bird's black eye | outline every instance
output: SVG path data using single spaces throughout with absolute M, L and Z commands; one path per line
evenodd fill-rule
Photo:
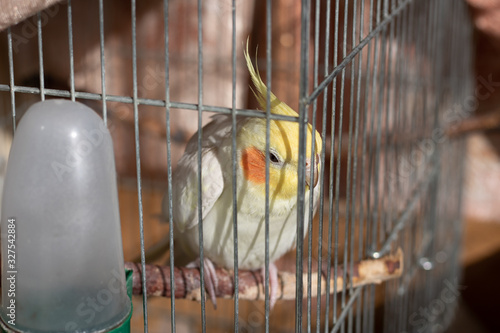
M 272 163 L 279 163 L 280 161 L 278 157 L 274 152 L 270 152 L 269 154 L 269 158 Z

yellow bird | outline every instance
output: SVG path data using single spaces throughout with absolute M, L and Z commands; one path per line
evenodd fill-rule
M 237 202 L 238 256 L 238 269 L 258 270 L 265 276 L 265 172 L 266 158 L 269 158 L 269 246 L 270 306 L 274 305 L 277 299 L 278 285 L 277 269 L 273 262 L 295 247 L 296 239 L 299 146 L 299 127 L 297 122 L 270 120 L 270 151 L 266 157 L 266 119 L 253 117 L 238 117 L 236 136 L 237 179 L 236 184 Z M 234 267 L 234 252 L 232 202 L 232 116 L 225 114 L 216 115 L 202 130 L 202 175 L 201 179 L 202 195 L 202 216 L 205 283 L 207 291 L 214 305 L 218 283 L 213 264 L 229 269 Z M 198 154 L 197 133 L 190 140 L 182 157 L 173 173 L 172 188 L 175 255 L 175 265 L 199 266 L 198 201 Z M 319 195 L 318 175 L 320 171 L 321 138 L 318 132 L 313 133 L 310 123 L 307 128 L 306 163 L 305 217 L 304 236 L 308 229 L 310 192 L 313 188 L 313 205 L 316 212 Z M 253 91 L 262 109 L 266 109 L 267 88 L 249 58 L 248 49 L 244 53 L 249 72 L 255 89 Z M 297 117 L 297 113 L 271 93 L 271 113 Z M 165 194 L 163 212 L 168 221 L 168 199 Z M 311 160 L 311 142 L 314 138 L 315 154 Z M 314 169 L 314 178 L 310 177 L 311 168 Z

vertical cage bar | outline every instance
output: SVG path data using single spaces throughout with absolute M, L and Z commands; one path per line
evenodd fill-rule
M 308 217 L 308 253 L 307 288 L 307 321 L 306 326 L 308 332 L 311 332 L 311 322 L 312 302 L 311 298 L 312 288 L 312 246 L 313 240 L 312 236 L 313 232 L 314 194 L 314 189 L 315 185 L 313 181 L 312 187 L 309 183 L 309 204 L 307 208 L 309 212 Z M 313 86 L 317 87 L 318 83 L 319 47 L 319 32 L 320 10 L 319 1 L 316 1 L 315 9 L 314 14 L 315 12 L 314 41 L 313 68 Z M 316 158 L 315 147 L 316 118 L 317 110 L 317 98 L 313 99 L 312 111 L 312 129 L 311 148 L 310 165 L 314 166 Z M 314 173 L 317 172 L 314 167 L 311 167 L 310 170 L 310 179 L 314 180 Z M 320 270 L 322 266 L 318 266 L 318 270 Z
M 368 124 L 368 115 L 369 105 L 371 72 L 370 67 L 372 52 L 372 43 L 377 42 L 373 40 L 367 45 L 367 50 L 365 91 L 364 109 L 362 137 L 362 159 L 361 190 L 363 196 L 360 214 L 360 227 L 366 227 L 366 232 L 367 236 L 362 238 L 364 241 L 364 254 L 369 251 L 367 244 L 370 225 L 369 218 L 370 220 L 369 194 L 370 188 L 369 166 L 367 164 L 367 157 L 368 153 L 367 146 L 367 142 L 369 139 L 367 132 Z M 369 297 L 369 287 L 363 287 L 363 308 L 362 312 L 363 320 L 363 327 L 362 332 L 369 332 L 368 312 L 370 305 L 373 303 Z M 369 15 L 368 34 L 373 30 L 373 11 L 374 1 L 370 0 L 369 9 Z M 363 223 L 366 214 L 366 224 Z
M 400 75 L 401 79 L 398 88 L 399 97 L 398 102 L 398 108 L 401 114 L 399 118 L 399 133 L 405 133 L 408 122 L 408 113 L 407 109 L 408 101 L 408 85 L 412 75 L 409 72 L 409 58 L 403 54 L 400 58 Z M 411 14 L 411 5 L 406 8 L 402 14 L 401 23 L 401 44 L 404 48 L 412 42 L 410 40 L 412 32 L 410 22 L 412 21 Z M 397 184 L 399 196 L 404 197 L 406 191 L 406 184 L 403 178 L 403 174 L 400 174 L 398 165 L 396 165 L 396 178 L 395 183 Z M 402 308 L 399 312 L 400 329 L 404 329 L 403 318 L 405 318 L 407 307 L 402 305 L 407 303 L 404 301 L 407 295 L 401 296 L 400 304 Z M 407 148 L 407 144 L 404 143 L 400 145 L 396 145 L 396 158 L 404 158 Z M 405 251 L 406 255 L 404 259 L 410 258 L 408 248 L 408 244 L 411 240 L 409 235 L 402 239 L 401 245 Z M 402 274 L 406 277 L 407 273 Z M 398 292 L 400 287 L 397 287 Z
M 366 232 L 367 236 L 366 245 L 370 252 L 374 252 L 373 237 L 373 233 L 372 228 L 375 228 L 374 223 L 372 207 L 372 192 L 371 194 L 372 187 L 373 151 L 373 145 L 371 140 L 374 130 L 375 108 L 375 97 L 377 65 L 377 51 L 378 35 L 372 38 L 373 48 L 369 47 L 369 54 L 368 56 L 373 62 L 372 68 L 368 70 L 372 75 L 368 81 L 371 80 L 371 84 L 367 92 L 367 105 L 369 112 L 366 120 L 367 124 L 367 139 L 370 140 L 367 146 L 367 167 L 366 171 L 367 177 L 367 191 L 365 192 L 366 200 L 366 210 L 367 215 Z M 373 4 L 370 9 L 370 18 L 373 14 Z M 366 314 L 368 314 L 368 309 L 366 309 Z
M 202 137 L 203 133 L 202 124 L 203 92 L 203 48 L 202 50 L 203 43 L 202 18 L 203 14 L 202 5 L 202 1 L 198 0 L 197 12 L 198 16 L 198 32 L 197 36 L 198 48 L 198 109 L 197 107 L 198 115 L 198 142 L 197 159 L 198 167 L 197 171 L 198 181 L 198 208 L 197 206 L 198 214 L 199 248 L 200 260 L 200 278 L 201 300 L 201 311 L 202 333 L 206 332 L 206 321 L 205 280 L 204 259 L 203 226 L 202 215 L 203 217 L 202 204 Z
M 303 246 L 305 202 L 304 198 L 305 190 L 305 162 L 306 146 L 307 112 L 308 80 L 309 49 L 310 17 L 310 0 L 303 0 L 301 4 L 301 50 L 299 98 L 299 148 L 298 171 L 297 218 L 297 236 L 296 240 L 297 244 L 296 261 L 296 279 L 295 322 L 295 331 L 299 333 L 302 329 L 302 306 L 303 290 L 302 275 L 303 271 L 302 262 Z
M 333 160 L 331 156 L 334 156 L 334 144 L 335 122 L 335 114 L 336 84 L 336 79 L 334 79 L 332 83 L 332 101 L 331 124 L 330 164 L 328 168 L 330 175 L 329 180 L 328 225 L 328 234 L 327 257 L 326 261 L 327 267 L 326 281 L 330 281 L 331 277 L 332 240 L 333 236 L 333 188 L 332 183 L 333 181 L 331 175 L 333 168 Z M 325 304 L 325 333 L 328 333 L 330 306 L 330 297 L 326 297 Z M 336 66 L 336 57 L 337 49 L 334 47 L 332 52 L 334 57 L 333 66 Z M 330 284 L 327 282 L 325 292 L 328 296 L 330 293 Z M 329 55 L 325 50 L 325 63 L 329 64 Z M 325 67 L 325 76 L 328 76 L 328 64 Z M 326 96 L 324 100 L 325 110 L 327 109 L 326 103 L 327 99 Z M 334 279 L 334 292 L 336 289 L 336 279 Z M 329 38 L 325 40 L 328 46 L 330 42 Z M 323 136 L 325 142 L 327 136 Z M 326 125 L 324 125 L 325 129 L 326 134 Z M 332 44 L 336 46 L 336 43 Z
M 373 190 L 374 193 L 372 217 L 373 218 L 371 246 L 373 251 L 377 248 L 377 243 L 382 240 L 377 241 L 377 232 L 382 236 L 382 230 L 379 231 L 382 225 L 383 210 L 380 201 L 380 184 L 381 180 L 380 169 L 382 149 L 382 118 L 384 107 L 384 97 L 385 89 L 387 89 L 386 82 L 386 73 L 387 25 L 381 30 L 380 46 L 376 48 L 375 56 L 379 54 L 376 50 L 381 49 L 380 50 L 380 63 L 375 60 L 375 64 L 374 87 L 373 96 L 375 96 L 375 90 L 377 93 L 376 121 L 375 132 L 376 130 L 375 151 Z M 377 6 L 377 25 L 379 22 L 379 18 L 382 11 L 386 12 L 385 3 L 383 8 L 380 0 Z M 372 119 L 372 130 L 374 124 L 375 116 Z M 375 79 L 378 79 L 378 84 L 375 83 Z M 373 130 L 371 134 L 373 136 Z
M 171 113 L 170 96 L 170 79 L 169 72 L 170 64 L 169 41 L 169 0 L 163 0 L 164 35 L 165 74 L 165 104 L 166 126 L 167 161 L 167 194 L 169 232 L 170 256 L 170 277 L 171 295 L 170 299 L 171 311 L 171 332 L 176 332 L 175 286 L 175 248 L 174 239 L 173 206 L 172 181 L 172 169 L 171 134 L 170 117 Z
M 335 167 L 333 155 L 335 156 L 334 148 L 335 146 L 335 135 L 336 115 L 337 109 L 336 105 L 337 95 L 337 77 L 333 78 L 332 96 L 332 104 L 331 137 L 330 168 L 330 190 L 329 213 L 330 235 L 332 231 L 335 233 L 335 244 L 333 250 L 335 252 L 334 263 L 334 279 L 333 294 L 336 295 L 338 288 L 337 284 L 338 268 L 338 216 L 337 218 L 338 209 L 335 210 L 335 219 L 334 216 L 334 212 L 333 203 L 335 199 L 335 207 L 337 208 L 339 198 L 335 187 L 335 195 L 334 197 L 333 176 Z M 338 43 L 339 29 L 339 6 L 340 0 L 336 0 L 335 3 L 334 38 L 333 45 L 334 45 L 333 54 L 333 63 L 334 71 L 338 64 L 339 42 Z M 333 324 L 336 324 L 337 320 L 337 297 L 333 297 Z M 332 242 L 329 243 L 328 262 L 328 282 L 330 278 L 330 274 L 332 250 Z M 329 242 L 333 238 L 329 235 Z M 328 304 L 329 298 L 327 298 L 327 306 Z M 335 224 L 334 228 L 331 227 Z
M 335 172 L 335 196 L 337 197 L 336 204 L 336 209 L 335 222 L 338 226 L 340 222 L 340 172 L 342 167 L 341 163 L 342 159 L 342 141 L 344 122 L 345 81 L 347 68 L 347 66 L 342 69 L 340 76 L 340 89 L 339 114 L 338 133 L 337 164 Z M 347 32 L 348 24 L 349 0 L 344 0 L 344 15 L 342 31 L 342 59 L 345 59 L 347 52 Z M 343 278 L 340 306 L 343 311 L 346 307 L 347 272 L 344 268 L 342 276 Z M 343 267 L 347 267 L 347 245 L 349 228 L 345 224 L 346 220 L 344 220 L 345 229 L 344 236 L 344 256 Z M 341 321 L 341 328 L 342 332 L 345 332 L 345 321 L 338 318 L 339 322 Z M 340 235 L 337 231 L 336 236 L 336 246 L 338 246 L 338 238 Z M 349 192 L 348 187 L 346 190 L 346 195 L 348 198 Z M 338 251 L 336 251 L 336 257 L 338 262 Z M 346 217 L 348 217 L 348 213 L 346 209 Z M 348 185 L 348 179 L 345 185 Z
M 43 52 L 42 33 L 41 12 L 37 12 L 37 31 L 38 47 L 39 69 L 39 77 L 40 91 L 40 95 L 41 101 L 45 101 L 45 86 L 44 73 Z
M 237 214 L 238 210 L 237 201 L 237 144 L 236 140 L 237 132 L 236 101 L 236 73 L 237 75 L 236 56 L 236 0 L 232 0 L 232 111 L 232 153 L 231 157 L 232 163 L 232 205 L 233 209 L 232 214 L 233 214 L 234 262 L 233 272 L 234 286 L 234 332 L 238 333 L 239 329 L 239 279 L 238 272 L 239 274 L 238 257 L 238 233 Z
M 380 129 L 382 138 L 381 139 L 382 146 L 381 151 L 382 155 L 379 159 L 383 165 L 378 167 L 382 172 L 381 176 L 382 183 L 380 186 L 381 190 L 380 201 L 381 210 L 380 241 L 383 242 L 386 235 L 390 233 L 391 227 L 392 206 L 388 204 L 388 199 L 391 198 L 388 187 L 387 175 L 390 173 L 388 159 L 389 153 L 389 134 L 391 130 L 389 126 L 389 119 L 391 115 L 391 109 L 392 105 L 391 101 L 392 93 L 392 70 L 393 64 L 392 49 L 394 33 L 394 29 L 395 21 L 393 20 L 385 30 L 387 36 L 385 38 L 386 42 L 383 46 L 387 53 L 383 59 L 385 70 L 382 74 L 385 78 L 384 90 L 382 95 L 384 118 L 382 120 Z M 389 11 L 389 4 L 388 0 L 384 0 L 383 9 L 384 17 L 388 15 Z
M 328 85 L 323 92 L 322 126 L 321 135 L 323 139 L 322 142 L 320 161 L 321 166 L 319 175 L 320 189 L 319 215 L 318 250 L 318 266 L 317 295 L 321 295 L 321 280 L 322 276 L 321 272 L 323 267 L 323 259 L 322 255 L 323 249 L 324 203 L 325 189 L 324 181 L 325 177 L 326 136 L 327 113 L 328 95 Z M 330 24 L 331 0 L 326 0 L 325 23 L 325 34 L 324 69 L 323 74 L 325 78 L 328 75 L 329 67 L 329 52 Z M 316 325 L 316 333 L 320 333 L 321 323 L 320 325 L 321 311 L 321 301 L 322 297 L 317 297 L 317 303 L 316 307 L 317 312 Z M 328 311 L 325 307 L 325 329 L 328 329 L 327 321 L 328 315 Z M 317 13 L 320 13 L 320 0 L 317 0 Z M 326 285 L 326 296 L 329 295 L 329 282 Z M 317 81 L 315 81 L 315 86 L 317 85 Z
M 75 89 L 74 56 L 73 42 L 72 19 L 72 0 L 68 0 L 67 9 L 68 32 L 68 40 L 69 54 L 70 76 L 70 96 L 72 101 L 75 101 Z
M 364 125 L 366 121 L 366 108 L 364 108 L 365 112 L 363 112 L 363 120 L 360 122 L 361 96 L 362 76 L 364 72 L 362 69 L 363 50 L 359 56 L 358 71 L 358 77 L 357 94 L 356 98 L 357 102 L 356 111 L 357 116 L 355 130 L 355 148 L 354 150 L 357 157 L 358 153 L 359 131 L 362 126 L 361 132 L 362 140 L 364 144 L 363 138 L 364 132 Z M 357 259 L 361 260 L 363 256 L 363 237 L 364 233 L 363 220 L 363 186 L 364 164 L 361 163 L 361 172 L 359 185 L 361 194 L 360 194 L 358 219 L 359 221 L 358 242 L 358 255 Z M 361 332 L 362 317 L 361 312 L 361 308 L 363 304 L 363 294 L 361 291 L 360 294 L 356 309 L 357 316 L 356 317 L 356 332 L 359 333 Z M 360 6 L 360 18 L 359 41 L 360 43 L 363 39 L 364 35 L 364 13 L 366 1 L 361 1 Z M 361 162 L 363 161 L 364 145 L 362 144 Z M 357 170 L 357 163 L 358 159 L 356 158 L 354 162 L 354 169 Z M 357 186 L 354 186 L 353 197 L 355 197 L 355 190 Z M 366 100 L 366 96 L 364 96 L 365 102 Z M 367 62 L 369 58 L 367 57 Z M 354 172 L 355 176 L 356 172 Z
M 12 31 L 9 26 L 7 30 L 8 51 L 9 73 L 9 78 L 11 106 L 12 121 L 13 129 L 13 134 L 15 134 L 16 127 L 16 123 L 15 92 L 14 68 L 13 59 Z
M 266 3 L 266 78 L 267 85 L 266 100 L 266 124 L 265 167 L 265 249 L 265 274 L 264 278 L 265 288 L 265 332 L 269 333 L 269 316 L 270 312 L 269 295 L 269 208 L 269 171 L 270 131 L 271 101 L 270 102 L 272 83 L 272 32 L 272 0 L 267 0 Z
M 344 107 L 345 95 L 344 97 L 346 83 L 345 85 L 347 67 L 341 71 L 341 79 L 340 108 L 338 132 L 338 152 L 337 159 L 336 182 L 336 195 L 341 196 L 337 189 L 340 189 L 340 181 L 342 142 L 343 130 L 344 126 L 343 121 L 345 108 Z M 347 36 L 348 24 L 349 0 L 345 0 L 344 5 L 344 19 L 343 26 L 342 49 L 342 58 L 345 59 L 347 52 Z M 348 213 L 348 209 L 346 209 L 344 222 L 345 226 L 344 241 L 344 246 L 343 267 L 346 268 L 348 260 L 347 254 L 349 234 Z M 346 306 L 347 278 L 347 270 L 343 268 L 343 283 L 341 297 L 341 306 L 343 310 Z M 350 176 L 350 162 L 348 159 L 348 164 L 346 172 L 346 207 L 348 207 L 349 188 L 350 182 L 349 178 Z M 345 325 L 342 323 L 342 331 L 345 331 Z M 337 200 L 337 210 L 339 210 L 339 200 Z M 337 219 L 335 223 L 340 223 Z M 351 64 L 350 63 L 352 69 L 352 62 Z
M 376 119 L 378 125 L 381 118 L 381 112 L 379 112 L 382 102 L 380 96 L 382 89 L 381 83 L 380 67 L 383 57 L 383 49 L 380 44 L 384 43 L 383 35 L 377 34 L 374 39 L 374 54 L 373 71 L 371 97 L 372 95 L 370 122 L 370 139 L 376 130 L 376 145 L 370 142 L 369 149 L 369 171 L 368 173 L 370 189 L 367 194 L 368 196 L 369 221 L 367 234 L 372 236 L 369 242 L 370 251 L 374 252 L 377 247 L 377 231 L 380 219 L 378 212 L 378 181 L 379 183 L 378 166 L 379 147 L 377 144 L 380 143 L 379 138 L 380 131 L 375 124 Z M 375 27 L 378 27 L 380 23 L 381 1 L 377 1 L 376 16 L 376 20 Z M 374 198 L 372 200 L 372 188 Z M 372 312 L 371 307 L 368 311 Z M 384 33 L 385 29 L 381 31 Z
M 131 0 L 131 22 L 132 44 L 132 63 L 133 85 L 133 98 L 134 120 L 135 147 L 136 161 L 137 186 L 139 217 L 140 234 L 141 256 L 142 280 L 143 306 L 144 332 L 148 333 L 148 317 L 146 275 L 145 245 L 144 238 L 144 224 L 143 213 L 142 190 L 141 168 L 140 157 L 140 144 L 138 98 L 137 69 L 137 53 L 136 30 L 136 0 Z
M 349 192 L 346 193 L 346 216 L 345 220 L 346 226 L 350 225 L 350 251 L 349 271 L 353 271 L 354 267 L 355 233 L 356 196 L 355 198 L 357 182 L 356 184 L 357 162 L 357 135 L 353 136 L 353 131 L 357 132 L 359 124 L 359 108 L 355 110 L 354 103 L 356 74 L 356 59 L 360 65 L 361 63 L 361 58 L 359 54 L 352 60 L 351 69 L 350 108 L 349 112 L 350 116 L 349 125 L 348 162 L 347 171 L 350 172 L 352 162 L 352 182 L 350 187 L 351 191 L 351 207 L 350 216 L 351 220 L 349 223 Z M 352 27 L 352 34 L 351 38 L 352 44 L 352 48 L 356 45 L 357 23 L 357 0 L 354 0 L 353 5 L 353 12 L 352 16 L 353 20 Z M 354 303 L 349 312 L 349 332 L 353 332 L 354 328 L 353 316 L 354 314 Z M 353 290 L 352 283 L 349 287 L 349 296 L 353 298 Z M 358 75 L 357 85 L 359 89 L 360 81 L 360 75 Z M 359 94 L 357 97 L 356 103 L 359 107 Z M 354 141 L 355 149 L 352 151 L 353 139 Z M 349 183 L 350 177 L 348 174 L 347 180 Z M 345 267 L 348 267 L 348 263 L 345 261 Z M 344 251 L 347 253 L 347 246 Z M 355 303 L 359 305 L 359 300 Z M 351 154 L 353 155 L 351 163 Z M 349 185 L 345 186 L 349 189 Z
M 105 53 L 104 30 L 104 17 L 103 0 L 99 0 L 99 25 L 100 47 L 100 55 L 101 77 L 101 85 L 103 117 L 104 122 L 107 127 L 107 113 L 106 90 L 106 83 L 105 60 Z

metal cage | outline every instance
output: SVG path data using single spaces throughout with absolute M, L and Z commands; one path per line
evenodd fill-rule
M 146 274 L 142 276 L 144 298 L 135 300 L 133 327 L 143 326 L 145 331 L 173 331 L 196 330 L 273 331 L 360 332 L 434 332 L 444 330 L 452 319 L 460 291 L 461 209 L 464 138 L 451 136 L 448 131 L 473 110 L 471 50 L 471 27 L 465 2 L 453 0 L 323 0 L 294 2 L 278 1 L 186 1 L 142 1 L 126 3 L 68 0 L 2 32 L 0 82 L 1 122 L 5 153 L 22 111 L 35 101 L 56 97 L 78 100 L 94 107 L 120 139 L 134 137 L 118 156 L 131 154 L 134 164 L 119 169 L 120 183 L 135 197 L 138 215 L 127 217 L 137 221 L 125 239 L 140 247 L 141 269 L 146 272 L 145 252 L 155 233 L 169 235 L 167 227 L 147 224 L 150 205 L 159 211 L 159 200 L 151 199 L 150 192 L 171 194 L 172 169 L 178 156 L 172 148 L 206 123 L 206 112 L 231 114 L 234 121 L 241 116 L 282 119 L 265 110 L 261 113 L 245 103 L 249 87 L 240 50 L 248 34 L 254 47 L 260 44 L 259 66 L 270 89 L 296 109 L 300 117 L 286 120 L 298 122 L 302 139 L 309 121 L 323 136 L 320 209 L 303 240 L 298 236 L 296 254 L 287 261 L 299 281 L 305 273 L 307 284 L 297 283 L 294 307 L 277 304 L 277 314 L 270 313 L 268 297 L 263 304 L 249 305 L 236 298 L 225 306 L 229 312 L 226 319 L 213 313 L 202 296 L 201 305 L 190 313 L 186 304 L 173 298 L 162 305 L 160 315 L 156 309 L 158 303 L 147 297 Z M 347 267 L 362 259 L 377 259 L 400 250 L 405 261 L 402 276 L 379 285 L 352 286 Z M 320 295 L 325 287 L 327 296 L 311 298 L 312 272 L 327 266 L 327 285 L 316 284 Z M 160 128 L 162 153 L 144 144 L 146 133 Z M 164 160 L 159 176 L 143 177 L 157 153 Z M 191 132 L 176 131 L 177 124 L 190 120 Z M 302 186 L 297 209 L 304 214 Z M 304 230 L 304 220 L 299 218 L 297 226 L 298 235 Z M 299 183 L 303 183 L 305 168 L 299 168 Z M 117 41 L 117 35 L 128 41 L 124 45 Z M 125 122 L 129 131 L 123 131 L 119 121 Z M 303 139 L 300 148 L 304 160 L 305 144 Z M 269 217 L 269 200 L 263 209 Z M 64 43 L 60 49 L 51 46 L 56 43 Z M 272 20 L 286 21 L 285 27 Z

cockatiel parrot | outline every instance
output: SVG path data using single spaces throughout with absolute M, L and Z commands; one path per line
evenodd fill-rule
M 203 264 L 206 289 L 214 305 L 218 281 L 213 264 L 229 269 L 234 269 L 234 252 L 232 206 L 232 115 L 219 114 L 202 129 L 202 194 L 202 215 L 204 262 L 199 261 L 198 203 L 198 154 L 197 133 L 191 138 L 182 157 L 173 173 L 172 188 L 175 255 L 175 264 L 193 267 Z M 238 259 L 239 269 L 260 270 L 261 275 L 265 273 L 265 173 L 266 119 L 250 117 L 237 117 L 237 180 L 236 184 L 237 198 Z M 295 247 L 296 239 L 299 144 L 299 127 L 297 122 L 270 120 L 269 178 L 269 248 L 270 306 L 274 305 L 277 299 L 278 289 L 277 269 L 273 262 Z M 319 155 L 323 146 L 319 132 L 312 133 L 312 125 L 307 126 L 305 216 L 304 238 L 308 224 L 310 192 L 313 188 L 313 207 L 316 211 L 319 195 L 318 175 L 320 171 Z M 244 53 L 249 72 L 255 88 L 254 93 L 262 109 L 266 109 L 267 88 L 249 58 L 248 49 Z M 297 113 L 271 93 L 271 113 L 298 117 Z M 164 215 L 168 217 L 168 199 L 166 194 L 163 203 Z M 311 140 L 315 140 L 315 155 L 311 165 Z M 311 168 L 314 168 L 314 178 L 310 177 Z

